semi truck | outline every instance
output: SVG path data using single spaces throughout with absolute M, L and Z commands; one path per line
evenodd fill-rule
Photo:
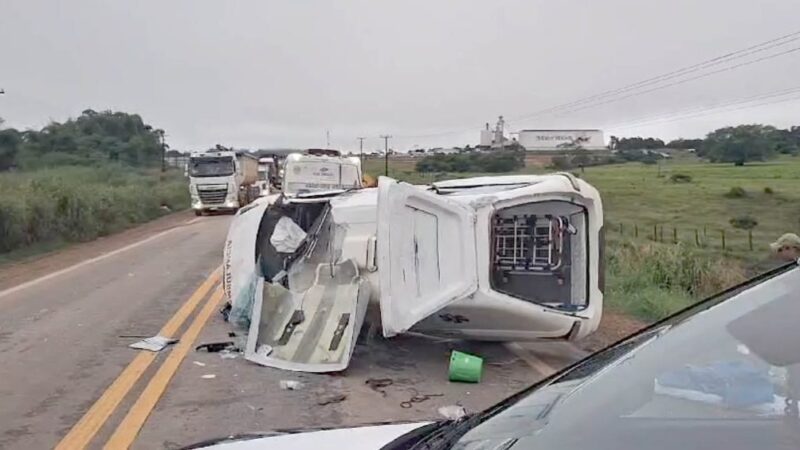
M 280 186 L 278 172 L 278 168 L 275 157 L 261 157 L 258 161 L 258 185 L 262 195 L 266 195 L 270 193 L 273 188 L 279 188 Z
M 192 202 L 192 208 L 198 217 L 209 211 L 226 211 L 235 212 L 259 196 L 258 177 L 258 159 L 249 153 L 239 152 L 219 146 L 215 149 L 192 155 L 189 160 L 187 170 L 190 182 L 190 191 Z

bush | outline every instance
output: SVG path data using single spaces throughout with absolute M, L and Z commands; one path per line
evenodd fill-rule
M 765 187 L 764 189 L 764 193 L 768 195 L 770 195 L 774 194 L 774 192 L 772 188 L 770 187 Z
M 735 217 L 730 219 L 729 222 L 734 228 L 741 229 L 749 230 L 755 228 L 758 224 L 757 220 L 750 216 L 745 215 L 743 216 Z
M 657 320 L 700 299 L 746 280 L 745 270 L 730 261 L 711 258 L 680 244 L 674 245 L 666 245 L 654 243 L 638 244 L 631 242 L 620 242 L 609 248 L 608 257 L 609 292 L 608 299 L 610 305 L 646 320 Z
M 743 188 L 739 186 L 734 186 L 726 193 L 723 195 L 727 198 L 742 198 L 747 197 L 747 193 L 744 188 Z
M 134 224 L 153 219 L 166 213 L 160 207 L 165 204 L 173 210 L 186 209 L 189 205 L 188 183 L 179 175 L 173 173 L 161 182 L 159 173 L 138 172 L 122 165 L 96 168 L 80 167 L 66 167 L 23 173 L 8 173 L 0 175 L 0 252 L 6 252 L 24 247 L 35 243 L 55 241 L 84 241 L 108 234 Z
M 692 178 L 691 176 L 686 174 L 677 173 L 670 176 L 670 181 L 674 183 L 690 183 L 692 182 Z

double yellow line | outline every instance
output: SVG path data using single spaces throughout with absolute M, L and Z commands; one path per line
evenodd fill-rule
M 111 449 L 124 449 L 130 446 L 193 344 L 202 329 L 222 299 L 223 293 L 221 288 L 217 287 L 203 308 L 194 319 L 139 397 L 112 435 L 104 448 Z M 155 359 L 156 353 L 142 351 L 137 355 L 60 442 L 55 448 L 61 450 L 83 449 L 87 446 Z M 174 336 L 212 288 L 220 282 L 221 268 L 217 268 L 198 288 L 168 321 L 158 334 L 168 337 Z

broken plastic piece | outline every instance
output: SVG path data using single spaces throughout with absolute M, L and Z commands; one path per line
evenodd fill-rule
M 130 348 L 145 350 L 149 351 L 156 352 L 160 351 L 168 345 L 176 343 L 179 341 L 178 339 L 170 338 L 158 335 L 156 336 L 150 337 L 129 345 Z
M 387 392 L 383 389 L 393 384 L 393 380 L 389 378 L 382 378 L 378 379 L 374 378 L 368 378 L 365 382 L 371 389 L 382 394 L 383 397 L 386 397 Z
M 231 350 L 235 348 L 235 343 L 232 341 L 223 341 L 225 342 L 208 343 L 199 345 L 194 349 L 197 351 L 205 350 L 210 353 L 220 352 L 224 350 Z
M 348 396 L 344 394 L 332 394 L 330 395 L 326 395 L 320 396 L 317 400 L 318 405 L 322 406 L 334 403 L 338 403 L 344 401 Z
M 438 408 L 438 413 L 449 420 L 458 420 L 462 418 L 467 415 L 465 408 L 459 405 L 449 405 Z
M 295 380 L 280 380 L 280 385 L 281 389 L 286 390 L 299 390 L 303 388 L 303 383 L 300 382 Z

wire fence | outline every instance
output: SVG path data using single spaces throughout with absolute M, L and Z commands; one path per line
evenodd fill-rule
M 742 251 L 764 251 L 768 241 L 764 236 L 754 236 L 753 229 L 720 228 L 707 226 L 697 227 L 676 226 L 668 224 L 654 224 L 642 225 L 634 223 L 607 223 L 607 230 L 615 235 L 624 237 L 668 244 L 679 244 L 690 245 L 701 248 Z

